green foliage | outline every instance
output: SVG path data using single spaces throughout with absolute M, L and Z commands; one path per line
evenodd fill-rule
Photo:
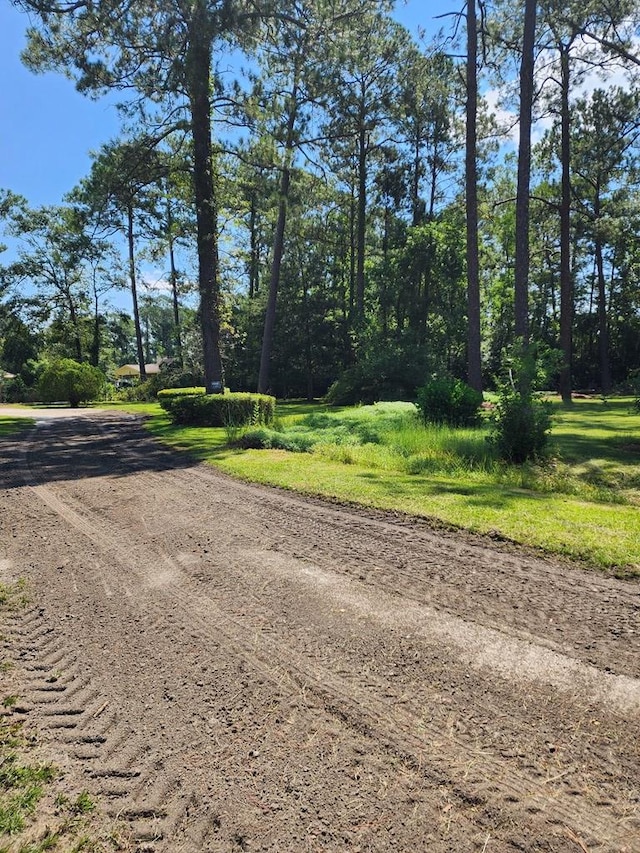
M 412 398 L 423 375 L 418 360 L 398 351 L 388 349 L 370 355 L 345 370 L 329 389 L 325 397 L 326 402 L 335 406 L 363 404 L 369 405 L 379 401 L 404 400 Z
M 246 430 L 232 444 L 243 449 L 280 449 L 299 453 L 310 452 L 327 459 L 347 464 L 365 464 L 373 468 L 400 471 L 412 474 L 450 472 L 467 467 L 489 471 L 496 463 L 485 439 L 485 433 L 475 428 L 458 428 L 442 425 L 424 425 L 413 404 L 389 402 L 355 408 L 340 412 L 313 413 L 285 424 L 279 424 L 277 430 L 262 428 Z
M 522 391 L 504 386 L 500 392 L 493 420 L 493 430 L 489 440 L 496 450 L 500 458 L 512 464 L 520 465 L 529 460 L 541 459 L 547 450 L 551 428 L 551 415 L 550 406 L 535 393 Z
M 266 425 L 272 422 L 275 409 L 275 398 L 268 395 L 241 393 L 227 393 L 229 394 L 206 395 L 201 394 L 176 396 L 163 399 L 162 405 L 175 423 L 187 425 L 229 427 L 262 424 Z
M 38 384 L 38 389 L 43 401 L 47 402 L 68 400 L 72 407 L 76 407 L 82 402 L 98 399 L 107 379 L 100 370 L 87 363 L 80 363 L 71 359 L 61 358 L 49 362 L 40 376 Z
M 453 426 L 471 426 L 479 422 L 480 415 L 479 410 L 483 400 L 483 395 L 460 380 L 446 377 L 438 377 L 431 380 L 418 390 L 417 403 L 422 419 L 426 423 L 447 424 Z
M 632 404 L 632 411 L 640 414 L 640 368 L 638 368 L 630 371 L 627 378 L 627 382 L 635 397 Z
M 525 346 L 519 338 L 512 346 L 502 350 L 500 364 L 500 369 L 495 381 L 498 390 L 507 389 L 525 394 L 551 387 L 553 377 L 557 375 L 562 365 L 562 354 L 560 350 L 541 344 L 533 343 Z
M 202 375 L 193 371 L 170 369 L 161 369 L 158 373 L 122 391 L 120 397 L 123 401 L 136 402 L 149 402 L 155 400 L 165 389 L 186 389 L 190 393 L 188 389 L 202 384 Z M 204 387 L 201 392 L 204 393 Z
M 248 430 L 235 440 L 234 445 L 243 449 L 278 449 L 293 452 L 308 452 L 315 444 L 314 437 L 300 432 L 282 432 L 263 427 Z
M 537 460 L 543 457 L 548 447 L 551 424 L 550 406 L 533 389 L 542 385 L 553 362 L 554 351 L 547 351 L 538 357 L 535 347 L 525 347 L 520 343 L 510 352 L 504 352 L 502 376 L 498 380 L 498 400 L 492 420 L 492 433 L 489 440 L 500 458 L 509 463 L 520 465 L 530 460 Z
M 202 386 L 193 386 L 191 387 L 178 387 L 164 388 L 158 391 L 157 396 L 158 400 L 163 408 L 166 408 L 164 402 L 178 397 L 204 395 L 207 390 Z
M 26 402 L 29 395 L 29 391 L 22 377 L 18 375 L 9 380 L 5 380 L 2 385 L 2 393 L 1 398 L 3 402 L 14 403 Z

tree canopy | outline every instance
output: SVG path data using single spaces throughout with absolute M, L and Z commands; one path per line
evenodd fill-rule
M 353 0 L 192 0 L 99 1 L 12 0 L 31 15 L 24 61 L 34 70 L 57 70 L 73 77 L 79 90 L 94 98 L 109 90 L 120 93 L 124 132 L 95 154 L 91 171 L 58 207 L 35 209 L 5 191 L 0 201 L 0 215 L 19 248 L 1 270 L 0 362 L 6 368 L 49 354 L 108 366 L 135 357 L 143 371 L 149 358 L 168 354 L 202 374 L 208 391 L 222 388 L 273 391 L 281 396 L 322 394 L 341 377 L 358 376 L 352 395 L 412 395 L 426 379 L 446 372 L 479 388 L 493 384 L 505 352 L 522 341 L 562 354 L 549 379 L 570 402 L 572 388 L 623 388 L 639 365 L 638 210 L 638 93 L 633 28 L 640 14 L 636 5 L 521 3 L 516 16 L 498 0 L 478 7 L 470 2 L 434 39 L 418 41 L 394 19 L 392 2 Z M 127 281 L 133 319 L 124 318 L 109 305 L 109 292 Z M 140 267 L 163 260 L 169 268 L 156 274 L 163 288 L 154 296 Z M 517 142 L 490 107 L 498 94 L 519 132 Z M 32 324 L 37 334 L 26 343 L 19 324 Z M 611 74 L 627 74 L 624 90 Z M 601 77 L 595 86 L 588 76 L 596 67 Z

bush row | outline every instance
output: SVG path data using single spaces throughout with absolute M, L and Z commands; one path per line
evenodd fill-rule
M 273 421 L 276 400 L 273 396 L 245 393 L 209 394 L 164 395 L 159 398 L 160 404 L 175 423 L 186 425 L 225 427 L 237 427 L 251 425 L 267 425 Z
M 178 397 L 204 395 L 206 390 L 204 386 L 196 386 L 192 387 L 174 387 L 161 389 L 157 393 L 157 398 L 161 405 L 163 400 L 172 399 Z

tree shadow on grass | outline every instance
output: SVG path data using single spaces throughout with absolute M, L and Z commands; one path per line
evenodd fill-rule
M 587 463 L 595 459 L 606 459 L 624 465 L 637 465 L 640 460 L 640 433 L 635 435 L 631 432 L 623 433 L 619 430 L 612 430 L 613 434 L 609 437 L 595 439 L 587 435 L 576 432 L 565 433 L 554 437 L 554 443 L 564 461 L 575 463 Z
M 526 500 L 541 503 L 548 499 L 548 494 L 524 489 L 506 489 L 498 484 L 484 483 L 465 483 L 447 482 L 416 476 L 387 479 L 371 471 L 357 475 L 360 479 L 377 480 L 378 489 L 381 493 L 393 497 L 401 497 L 414 496 L 418 493 L 426 497 L 444 495 L 450 495 L 466 498 L 470 505 L 509 510 L 516 501 Z

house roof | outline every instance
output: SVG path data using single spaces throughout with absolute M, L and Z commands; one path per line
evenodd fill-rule
M 115 377 L 139 376 L 140 372 L 138 364 L 125 364 L 115 370 Z M 148 375 L 157 374 L 160 370 L 160 365 L 156 363 L 149 364 L 145 364 L 145 373 Z

